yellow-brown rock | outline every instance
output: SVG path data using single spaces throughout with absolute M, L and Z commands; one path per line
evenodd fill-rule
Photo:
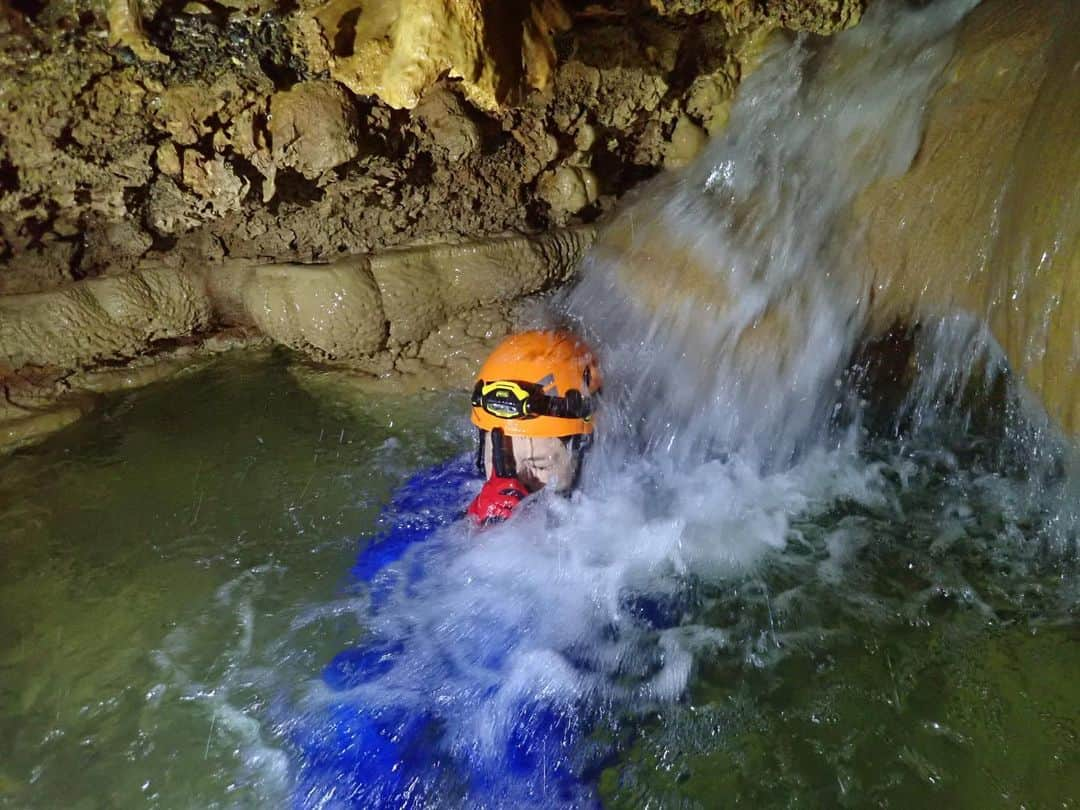
M 382 347 L 386 332 L 386 322 L 378 292 L 365 259 L 359 257 L 321 266 L 268 265 L 253 267 L 243 282 L 240 292 L 245 308 L 261 332 L 279 343 L 305 352 L 318 359 L 362 360 Z
M 270 135 L 274 161 L 279 168 L 294 168 L 306 177 L 314 179 L 326 171 L 352 159 L 359 154 L 358 139 L 358 123 L 355 109 L 347 93 L 336 82 L 320 81 L 301 82 L 287 91 L 275 93 L 270 99 L 270 117 L 267 125 Z
M 182 182 L 204 202 L 203 213 L 212 216 L 222 216 L 230 211 L 239 209 L 242 201 L 249 189 L 249 182 L 235 173 L 222 156 L 217 155 L 210 159 L 206 158 L 194 149 L 186 149 L 183 154 L 182 169 Z
M 444 86 L 437 86 L 426 92 L 422 100 L 415 110 L 414 115 L 431 134 L 440 148 L 446 152 L 448 158 L 456 161 L 477 150 L 481 144 L 481 135 L 478 127 L 470 118 L 464 104 L 457 95 Z
M 830 34 L 858 23 L 867 0 L 766 0 L 760 3 L 741 2 L 737 0 L 650 0 L 650 5 L 662 15 L 692 15 L 710 13 L 721 15 L 732 32 L 746 29 L 749 21 L 759 14 L 775 20 L 790 30 L 804 30 L 822 34 Z
M 550 207 L 554 216 L 558 219 L 565 219 L 566 215 L 577 213 L 597 199 L 599 187 L 598 179 L 592 170 L 586 167 L 565 164 L 544 174 L 540 179 L 538 185 L 538 194 Z
M 879 327 L 893 318 L 964 310 L 987 321 L 1014 368 L 1067 432 L 1080 433 L 1080 210 L 1080 36 L 1080 7 L 1070 0 L 987 0 L 970 15 L 960 32 L 956 54 L 929 109 L 926 132 L 918 155 L 907 175 L 871 188 L 859 203 L 859 217 L 867 226 L 867 248 Z
M 669 169 L 678 169 L 690 163 L 704 148 L 708 141 L 708 135 L 705 130 L 697 126 L 688 116 L 682 115 L 678 120 L 665 150 L 665 167 Z
M 526 86 L 541 89 L 548 85 L 556 65 L 551 33 L 569 27 L 569 18 L 557 0 L 533 0 L 529 2 L 505 2 L 501 0 L 332 0 L 315 11 L 326 41 L 331 76 L 359 95 L 377 96 L 392 107 L 410 109 L 416 106 L 425 91 L 443 76 L 458 80 L 463 93 L 477 108 L 492 110 L 517 97 Z
M 111 44 L 127 46 L 141 60 L 168 63 L 169 58 L 148 41 L 143 28 L 138 0 L 109 0 L 107 10 Z
M 211 303 L 200 280 L 189 274 L 166 268 L 149 268 L 137 274 L 87 280 L 55 291 L 0 297 L 0 365 L 16 369 L 27 366 L 80 367 L 104 360 L 132 357 L 142 352 L 153 341 L 186 336 L 203 331 L 210 325 Z

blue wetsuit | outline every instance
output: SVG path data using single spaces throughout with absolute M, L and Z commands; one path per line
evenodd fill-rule
M 444 649 L 425 638 L 391 637 L 378 629 L 360 646 L 340 652 L 324 670 L 323 681 L 335 697 L 305 719 L 293 735 L 302 760 L 297 772 L 295 804 L 302 808 L 515 807 L 582 807 L 596 804 L 579 750 L 591 724 L 579 702 L 528 696 L 508 699 L 500 692 L 504 662 L 518 643 L 511 619 L 465 618 L 476 623 L 480 632 L 455 637 Z M 472 459 L 464 457 L 416 474 L 400 489 L 382 517 L 383 530 L 363 549 L 351 573 L 369 592 L 374 626 L 382 612 L 409 602 L 408 589 L 439 573 L 438 543 L 424 543 L 461 518 L 477 481 Z M 483 716 L 498 699 L 501 722 L 483 745 L 465 744 L 445 732 L 452 713 Z

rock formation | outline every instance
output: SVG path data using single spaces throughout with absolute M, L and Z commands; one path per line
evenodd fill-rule
M 598 222 L 627 190 L 665 168 L 684 166 L 725 123 L 731 95 L 767 33 L 778 27 L 824 34 L 858 22 L 860 0 L 608 0 L 603 3 L 469 0 L 338 0 L 281 4 L 267 0 L 201 2 L 56 0 L 6 5 L 0 16 L 0 371 L 9 393 L 29 379 L 69 391 L 71 376 L 219 333 L 271 338 L 318 360 L 350 363 L 371 373 L 437 367 L 456 336 L 505 321 L 513 299 L 563 281 L 587 231 L 554 232 Z M 1077 146 L 1076 9 L 1066 1 L 1009 3 L 987 0 L 964 27 L 957 56 L 931 108 L 925 142 L 909 174 L 872 188 L 859 202 L 877 325 L 957 307 L 987 317 L 1012 362 L 1064 426 L 1078 430 L 1076 308 L 1065 303 L 1077 295 Z M 330 317 L 337 306 L 365 316 Z
M 145 356 L 162 359 L 219 334 L 244 344 L 268 336 L 317 360 L 341 362 L 378 374 L 465 359 L 455 346 L 503 330 L 512 299 L 564 280 L 587 231 L 551 232 L 595 223 L 627 189 L 658 172 L 686 161 L 725 120 L 727 104 L 762 35 L 778 26 L 828 32 L 856 22 L 862 1 L 719 2 L 688 13 L 629 0 L 560 3 L 556 0 L 340 0 L 281 3 L 270 0 L 55 0 L 6 5 L 0 17 L 0 377 L 15 414 L 86 385 L 86 374 Z M 365 310 L 337 321 L 328 314 L 337 305 Z
M 1080 176 L 1080 83 L 1076 82 L 1080 64 L 1080 8 L 1067 0 L 985 0 L 966 20 L 958 38 L 956 54 L 929 109 L 923 144 L 909 172 L 871 188 L 859 203 L 858 218 L 866 225 L 867 257 L 878 325 L 961 310 L 985 320 L 1008 356 L 1010 364 L 1068 433 L 1080 433 Z
M 701 130 L 716 131 L 750 52 L 745 43 L 777 25 L 808 27 L 793 7 L 817 15 L 814 30 L 832 30 L 855 21 L 860 2 L 843 3 L 844 13 L 816 2 L 716 3 L 708 13 L 660 15 L 632 0 L 562 6 L 555 0 L 504 2 L 452 0 L 341 0 L 287 4 L 261 0 L 217 2 L 110 1 L 107 16 L 95 0 L 54 0 L 44 3 L 15 3 L 0 19 L 0 294 L 46 290 L 67 282 L 158 263 L 195 268 L 229 259 L 319 263 L 402 245 L 459 241 L 596 221 L 630 187 L 692 153 Z

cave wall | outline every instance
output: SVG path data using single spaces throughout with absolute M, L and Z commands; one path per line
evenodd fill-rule
M 128 272 L 142 265 L 201 266 L 229 259 L 315 263 L 396 246 L 475 239 L 509 231 L 531 233 L 598 220 L 626 190 L 663 168 L 684 163 L 725 120 L 725 108 L 760 35 L 776 26 L 827 32 L 856 22 L 862 0 L 717 1 L 693 8 L 661 3 L 454 2 L 450 0 L 339 0 L 316 2 L 126 0 L 17 0 L 0 15 L 0 294 L 43 291 L 79 279 Z

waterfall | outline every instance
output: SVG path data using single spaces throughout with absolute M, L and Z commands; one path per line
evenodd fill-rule
M 610 400 L 618 422 L 636 432 L 640 448 L 670 455 L 683 465 L 735 450 L 764 468 L 789 462 L 799 450 L 823 440 L 837 406 L 840 374 L 864 328 L 872 291 L 860 287 L 845 223 L 853 199 L 874 180 L 904 172 L 917 151 L 922 130 L 922 112 L 951 52 L 952 31 L 973 0 L 948 0 L 918 10 L 895 3 L 874 3 L 858 28 L 824 42 L 804 35 L 789 43 L 778 35 L 762 65 L 741 83 L 728 127 L 685 172 L 653 182 L 618 217 L 585 262 L 581 280 L 566 301 L 567 312 L 604 348 Z
M 377 643 L 369 651 L 380 666 L 347 692 L 312 691 L 309 708 L 391 719 L 404 738 L 420 717 L 429 748 L 386 777 L 404 781 L 403 789 L 353 768 L 344 784 L 362 793 L 390 789 L 433 806 L 587 807 L 596 796 L 590 775 L 617 746 L 601 740 L 637 733 L 648 717 L 678 712 L 706 661 L 724 660 L 733 670 L 774 672 L 789 656 L 810 656 L 853 631 L 887 632 L 900 612 L 923 610 L 943 593 L 961 593 L 987 617 L 995 612 L 959 564 L 928 572 L 923 590 L 876 592 L 876 577 L 891 577 L 896 544 L 932 534 L 933 553 L 969 544 L 1004 569 L 1028 572 L 1030 544 L 1018 543 L 1018 558 L 984 543 L 982 516 L 997 510 L 1014 536 L 1025 537 L 1020 525 L 1052 524 L 1012 481 L 962 464 L 945 443 L 869 447 L 860 425 L 859 388 L 845 371 L 867 330 L 875 289 L 864 284 L 849 217 L 852 202 L 873 182 L 906 171 L 920 146 L 925 107 L 951 55 L 952 31 L 973 0 L 940 0 L 922 8 L 877 1 L 857 28 L 826 41 L 804 36 L 773 40 L 760 67 L 741 83 L 728 128 L 688 169 L 648 183 L 605 230 L 559 308 L 600 351 L 606 389 L 580 491 L 569 498 L 541 490 L 507 522 L 474 534 L 460 524 L 445 526 L 391 568 L 393 588 L 380 592 L 378 609 L 360 619 Z M 989 345 L 977 326 L 929 330 L 949 352 L 922 357 L 930 370 L 910 401 L 928 403 L 956 378 L 967 347 Z M 689 721 L 663 725 L 657 745 L 708 748 L 710 738 Z M 305 806 L 331 805 L 343 784 L 332 775 L 308 783 Z M 424 514 L 404 511 L 394 525 L 423 524 Z M 869 575 L 859 566 L 879 553 L 887 560 Z

